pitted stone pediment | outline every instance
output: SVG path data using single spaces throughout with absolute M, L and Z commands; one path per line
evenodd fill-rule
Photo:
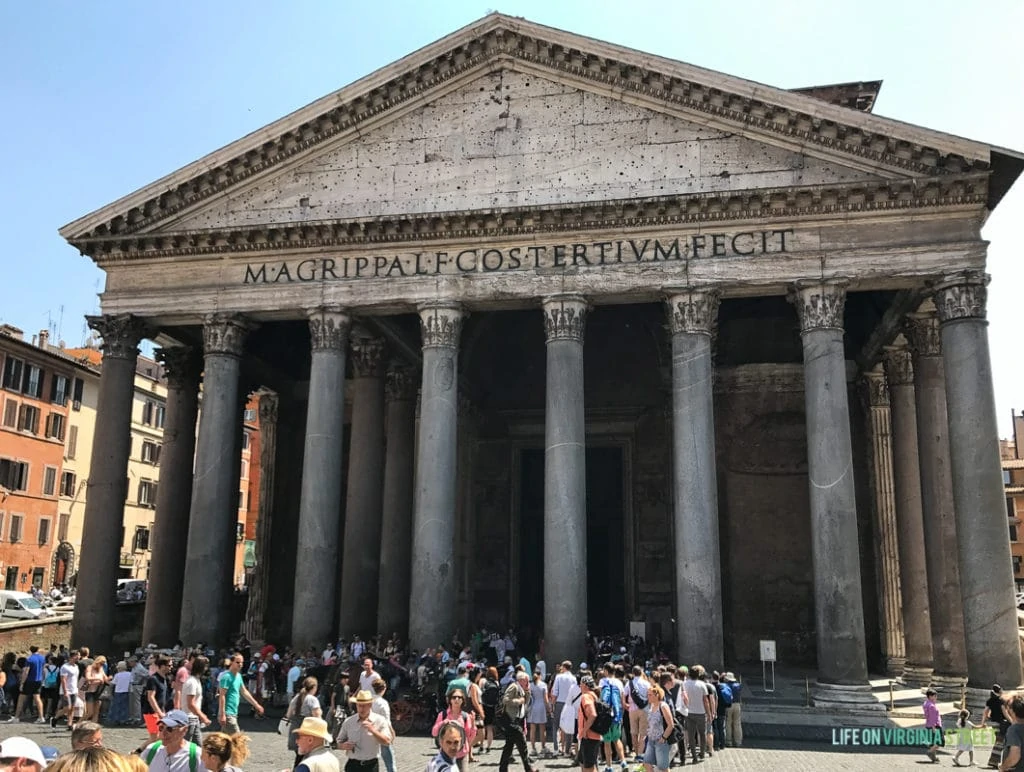
M 508 69 L 488 73 L 356 139 L 339 141 L 272 177 L 255 182 L 167 225 L 173 230 L 243 227 L 340 219 L 563 204 L 683 194 L 840 183 L 879 176 L 709 126 L 645 108 L 567 84 Z

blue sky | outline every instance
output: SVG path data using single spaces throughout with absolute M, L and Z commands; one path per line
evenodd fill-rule
M 104 275 L 58 236 L 56 229 L 494 10 L 780 87 L 793 87 L 856 80 L 885 79 L 876 114 L 1024 151 L 1024 67 L 1020 53 L 1024 6 L 1020 0 L 918 1 L 701 2 L 633 0 L 628 3 L 529 0 L 495 6 L 454 0 L 439 3 L 228 0 L 165 3 L 49 1 L 22 3 L 0 2 L 0 71 L 2 176 L 0 207 L 8 239 L 0 258 L 3 280 L 0 320 L 21 327 L 29 335 L 49 326 L 71 345 L 81 344 L 86 332 L 82 316 L 96 312 Z M 1024 366 L 1017 309 L 1022 283 L 1020 222 L 1024 221 L 1024 180 L 1008 194 L 983 231 L 989 241 L 991 339 L 1001 433 L 1008 435 L 1010 407 L 1024 408 Z

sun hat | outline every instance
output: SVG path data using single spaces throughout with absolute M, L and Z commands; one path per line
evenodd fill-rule
M 368 690 L 358 690 L 354 697 L 353 701 L 357 703 L 372 703 L 374 699 L 374 695 Z
M 158 719 L 157 723 L 162 724 L 166 727 L 170 728 L 188 726 L 188 715 L 183 711 L 179 709 L 175 709 L 167 712 L 162 718 Z
M 41 767 L 47 767 L 47 762 L 38 744 L 28 738 L 16 736 L 0 741 L 0 758 L 7 758 L 11 759 L 24 758 L 37 764 Z
M 304 718 L 299 728 L 293 730 L 293 734 L 315 737 L 319 738 L 327 742 L 331 742 L 333 738 L 329 731 L 327 722 L 320 718 L 310 716 Z

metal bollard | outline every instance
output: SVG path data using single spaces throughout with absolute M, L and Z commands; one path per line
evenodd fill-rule
M 889 680 L 889 711 L 894 711 L 894 682 L 891 680 Z

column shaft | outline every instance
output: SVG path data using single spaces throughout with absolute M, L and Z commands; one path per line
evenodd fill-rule
M 179 634 L 180 639 L 190 645 L 200 642 L 216 647 L 225 643 L 230 630 L 230 603 L 233 591 L 233 569 L 238 509 L 238 464 L 235 452 L 239 425 L 241 420 L 239 392 L 240 355 L 249 325 L 239 316 L 217 314 L 207 317 L 204 324 L 204 369 L 202 402 L 196 453 Z
M 717 293 L 707 290 L 696 290 L 671 295 L 668 299 L 668 312 L 672 338 L 674 517 L 677 642 L 680 661 L 697 662 L 724 662 L 723 621 L 713 404 L 712 326 L 716 323 L 719 301 Z
M 421 307 L 420 312 L 423 353 L 420 424 L 418 437 L 413 525 L 412 577 L 409 608 L 410 639 L 412 647 L 421 650 L 448 640 L 455 630 L 455 524 L 458 403 L 457 396 L 458 364 L 458 346 L 462 320 L 462 311 L 455 305 L 439 304 Z
M 885 366 L 889 385 L 894 465 L 894 478 L 901 587 L 906 655 L 903 678 L 911 683 L 928 684 L 932 675 L 933 665 L 930 606 L 927 574 L 916 411 L 911 358 L 905 347 L 886 349 Z
M 991 365 L 985 317 L 987 275 L 973 272 L 953 278 L 939 288 L 934 298 L 941 323 L 942 344 L 946 359 L 945 377 L 948 406 L 953 485 L 957 519 L 967 663 L 971 686 L 981 691 L 994 682 L 1021 684 L 1022 676 L 1017 617 L 999 449 Z
M 810 285 L 800 288 L 797 303 L 801 323 L 805 373 L 805 395 L 807 430 L 818 671 L 821 684 L 866 684 L 867 675 L 864 622 L 849 413 L 843 341 L 843 311 L 846 289 L 835 283 Z
M 925 548 L 933 642 L 933 682 L 957 684 L 967 675 L 966 651 L 957 548 L 956 517 L 950 463 L 950 445 L 943 360 L 937 318 L 932 314 L 912 314 L 908 328 L 913 360 L 924 523 Z
M 84 519 L 79 576 L 88 578 L 78 583 L 71 642 L 73 646 L 87 645 L 98 651 L 109 651 L 111 647 L 118 559 L 122 538 L 123 513 L 127 491 L 127 467 L 131 446 L 130 424 L 138 343 L 146 332 L 140 320 L 129 316 L 89 317 L 89 324 L 102 335 L 103 362 L 97 405 L 97 419 L 91 453 L 91 462 Z
M 155 643 L 159 646 L 172 646 L 178 637 L 189 524 L 198 403 L 199 376 L 201 363 L 198 353 L 184 347 L 159 349 L 155 354 L 163 364 L 168 383 L 168 391 L 153 530 L 153 543 L 157 546 L 152 555 L 142 637 L 143 644 Z
M 386 451 L 383 488 L 378 609 L 378 629 L 385 634 L 397 633 L 403 641 L 407 636 L 409 623 L 409 600 L 412 551 L 412 520 L 413 446 L 415 434 L 415 392 L 417 384 L 412 373 L 405 368 L 392 368 L 386 375 Z
M 260 393 L 258 405 L 260 442 L 260 482 L 258 494 L 258 518 L 254 548 L 256 563 L 250 588 L 246 613 L 245 632 L 250 641 L 266 641 L 266 620 L 270 582 L 274 511 L 273 502 L 275 486 L 277 439 L 278 396 L 270 392 Z
M 384 341 L 377 338 L 354 338 L 351 345 L 354 376 L 352 385 L 353 405 L 341 576 L 339 619 L 339 634 L 347 638 L 355 634 L 371 636 L 377 632 L 377 601 L 382 525 L 382 499 L 384 464 Z
M 586 486 L 583 340 L 587 307 L 583 298 L 578 296 L 555 296 L 542 300 L 546 335 L 545 467 L 544 490 L 544 621 L 545 655 L 552 663 L 564 660 L 579 662 L 585 653 L 587 622 Z
M 292 644 L 297 650 L 324 645 L 333 635 L 339 525 L 340 516 L 346 346 L 350 321 L 348 316 L 336 309 L 318 309 L 309 314 L 312 354 L 300 500 L 298 540 L 292 625 Z

